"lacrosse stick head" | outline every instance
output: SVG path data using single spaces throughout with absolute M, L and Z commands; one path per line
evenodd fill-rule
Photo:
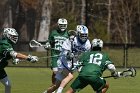
M 42 46 L 43 45 L 35 40 L 31 40 L 29 43 L 29 45 L 31 48 L 38 47 Z
M 135 77 L 136 75 L 136 69 L 134 68 L 130 68 L 127 70 L 133 72 L 131 73 L 131 77 Z
M 74 38 L 76 35 L 76 31 L 74 30 L 70 30 L 68 31 L 69 37 L 70 40 L 74 40 Z
M 132 76 L 130 77 L 135 77 L 136 75 L 136 69 L 132 67 L 128 69 L 127 70 L 122 72 L 121 74 L 123 77 Z

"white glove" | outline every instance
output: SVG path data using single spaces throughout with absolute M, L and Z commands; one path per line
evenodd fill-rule
M 67 58 L 70 59 L 74 58 L 74 53 L 68 52 L 67 54 Z
M 121 77 L 121 72 L 114 71 L 116 72 L 112 73 L 112 77 L 113 75 L 115 80 L 116 79 L 120 77 Z
M 27 60 L 34 63 L 35 62 L 37 62 L 39 58 L 36 56 L 28 55 L 28 56 Z
M 18 58 L 14 58 L 12 62 L 14 65 L 18 64 L 20 60 Z
M 44 47 L 46 49 L 52 48 L 51 47 L 51 46 L 49 42 L 48 41 Z

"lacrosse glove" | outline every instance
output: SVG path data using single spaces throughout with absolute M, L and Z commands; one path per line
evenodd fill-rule
M 67 55 L 67 59 L 71 60 L 72 59 L 74 58 L 74 53 L 70 52 L 68 52 Z
M 47 42 L 44 47 L 46 50 L 51 48 L 51 46 L 49 42 Z
M 12 64 L 13 63 L 15 65 L 17 65 L 18 64 L 20 60 L 17 58 L 13 58 Z
M 110 74 L 115 77 L 113 78 L 116 79 L 120 77 L 121 77 L 121 72 L 118 72 L 116 71 Z
M 33 63 L 38 61 L 39 58 L 36 56 L 28 55 L 27 61 L 29 61 Z

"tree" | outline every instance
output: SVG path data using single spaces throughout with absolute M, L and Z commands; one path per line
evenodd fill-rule
M 42 12 L 40 25 L 40 29 L 39 34 L 37 40 L 40 41 L 46 41 L 48 38 L 50 27 L 51 14 L 52 2 L 51 0 L 44 0 L 43 3 Z M 38 48 L 38 51 L 44 50 L 44 48 Z

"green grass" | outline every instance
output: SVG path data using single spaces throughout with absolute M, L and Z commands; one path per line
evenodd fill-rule
M 48 68 L 23 68 L 11 67 L 7 67 L 5 70 L 7 71 L 7 75 L 8 74 L 12 84 L 12 93 L 41 93 L 50 86 L 51 82 L 51 70 Z M 115 79 L 111 78 L 105 79 L 110 83 L 110 87 L 107 93 L 140 93 L 140 73 L 139 75 L 140 69 L 137 69 L 137 76 L 133 78 L 130 77 L 124 78 Z M 87 87 L 79 92 L 80 93 L 93 93 L 93 92 L 90 86 L 87 86 Z M 4 93 L 4 88 L 2 84 L 0 82 L 0 93 Z M 103 74 L 105 75 L 109 75 L 109 71 L 107 71 Z M 64 92 L 69 88 L 69 84 L 65 89 Z M 123 69 L 118 69 L 121 70 Z M 76 73 L 75 76 L 77 75 Z

